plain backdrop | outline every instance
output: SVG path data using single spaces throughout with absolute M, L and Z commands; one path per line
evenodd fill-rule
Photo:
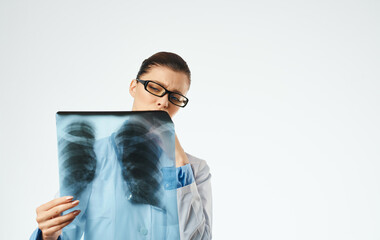
M 158 51 L 176 52 L 186 60 L 192 72 L 192 84 L 188 95 L 190 103 L 174 117 L 176 131 L 185 151 L 207 161 L 211 169 L 213 201 L 213 239 L 308 240 L 348 240 L 355 239 L 380 240 L 380 67 L 380 2 L 376 0 L 254 1 L 190 1 L 180 0 L 142 1 L 118 0 L 112 1 L 0 0 L 0 178 L 1 182 L 0 219 L 0 239 L 27 239 L 37 226 L 35 208 L 53 198 L 59 187 L 58 178 L 55 113 L 60 110 L 92 111 L 130 110 L 133 100 L 128 91 L 130 81 L 135 77 L 142 61 Z

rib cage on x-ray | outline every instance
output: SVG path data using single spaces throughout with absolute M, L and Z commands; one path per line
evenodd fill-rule
M 159 166 L 159 161 L 162 151 L 158 144 L 160 140 L 158 136 L 149 132 L 149 128 L 145 125 L 141 123 L 141 120 L 132 119 L 124 123 L 117 133 L 116 138 L 116 142 L 118 149 L 119 160 L 122 167 L 122 175 L 127 184 L 129 200 L 135 203 L 139 203 L 148 204 L 160 207 L 160 182 L 162 178 Z M 82 192 L 94 178 L 96 173 L 96 157 L 93 149 L 93 145 L 95 140 L 95 131 L 90 122 L 80 121 L 70 123 L 66 128 L 64 137 L 59 142 L 65 175 L 63 184 L 66 188 L 70 188 L 75 196 L 79 196 Z
M 139 203 L 148 204 L 160 207 L 160 183 L 162 179 L 161 173 L 159 167 L 159 161 L 162 151 L 158 144 L 159 140 L 157 135 L 149 133 L 149 130 L 146 125 L 142 124 L 140 120 L 134 120 L 126 121 L 118 132 L 115 138 L 116 144 L 118 147 L 119 160 L 122 167 L 122 174 L 124 179 L 127 183 L 129 190 L 128 195 L 128 199 L 135 203 Z
M 159 166 L 159 161 L 162 151 L 158 144 L 160 140 L 158 136 L 149 132 L 149 128 L 138 120 L 134 119 L 125 122 L 116 134 L 116 142 L 118 149 L 119 160 L 122 167 L 122 175 L 128 186 L 128 199 L 134 203 L 139 203 L 148 204 L 160 207 L 160 182 L 162 178 Z M 93 145 L 95 140 L 95 131 L 90 122 L 80 121 L 70 123 L 65 130 L 65 137 L 60 140 L 59 147 L 61 153 L 65 175 L 63 184 L 66 188 L 70 188 L 75 196 L 79 196 L 81 193 L 95 177 L 96 165 L 97 160 L 93 149 Z
M 63 184 L 65 188 L 71 189 L 74 196 L 79 196 L 82 192 L 95 177 L 96 165 L 97 161 L 93 146 L 95 139 L 95 130 L 91 124 L 91 123 L 83 121 L 71 122 L 65 129 L 65 133 L 58 143 L 63 164 L 62 166 L 65 173 Z
M 175 143 L 174 126 L 169 115 L 162 111 L 145 111 L 143 112 L 58 112 L 56 116 L 59 163 L 60 191 L 61 196 L 73 196 L 81 202 L 75 207 L 63 213 L 65 214 L 77 209 L 82 210 L 75 220 L 63 229 L 62 233 L 63 239 L 94 239 L 147 239 L 147 230 L 151 240 L 168 239 L 179 239 L 179 230 L 177 202 L 177 178 L 175 164 Z

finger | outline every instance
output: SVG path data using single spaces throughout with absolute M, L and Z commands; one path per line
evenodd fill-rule
M 45 220 L 55 218 L 59 216 L 65 211 L 77 206 L 79 204 L 79 200 L 75 200 L 75 201 L 63 204 L 56 206 L 45 212 L 46 213 L 45 218 Z
M 49 220 L 53 218 L 59 217 L 61 214 L 61 213 L 78 205 L 79 204 L 79 200 L 77 200 L 75 201 L 59 205 L 54 207 L 47 211 L 45 211 L 39 214 L 37 221 L 37 222 L 41 222 Z
M 80 210 L 76 210 L 62 216 L 57 217 L 46 221 L 40 224 L 39 227 L 41 229 L 49 229 L 55 226 L 58 226 L 64 224 L 64 223 L 73 221 L 77 215 L 81 212 Z
M 57 232 L 61 230 L 66 226 L 72 222 L 75 218 L 75 217 L 72 219 L 62 223 L 49 228 L 43 232 L 47 235 L 50 235 Z
M 73 200 L 73 196 L 62 196 L 64 197 L 57 198 L 50 201 L 40 206 L 36 209 L 37 213 L 41 212 L 42 211 L 46 211 L 60 204 L 67 203 L 67 202 L 71 202 Z

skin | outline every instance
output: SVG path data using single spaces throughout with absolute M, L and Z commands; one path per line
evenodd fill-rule
M 167 94 L 162 97 L 158 97 L 151 94 L 144 89 L 144 85 L 138 82 L 134 79 L 130 84 L 129 90 L 130 94 L 134 99 L 132 111 L 153 110 L 160 110 L 168 112 L 168 113 L 172 119 L 180 108 L 170 102 L 169 102 Z M 189 80 L 185 73 L 181 72 L 176 72 L 166 67 L 160 66 L 154 66 L 146 73 L 140 76 L 140 80 L 151 80 L 156 82 L 160 84 L 170 91 L 175 91 L 180 93 L 186 96 L 189 89 Z M 176 167 L 182 166 L 189 163 L 188 159 L 184 151 L 179 142 L 177 135 L 175 133 L 175 147 Z
M 42 232 L 42 236 L 44 240 L 56 240 L 62 232 L 62 229 L 73 221 L 80 212 L 80 210 L 70 212 L 65 215 L 61 216 L 62 212 L 71 209 L 79 204 L 79 200 L 74 200 L 72 196 L 59 197 L 40 206 L 36 210 L 37 215 L 36 219 L 39 228 Z M 129 93 L 134 99 L 132 111 L 155 110 L 159 110 L 166 111 L 172 119 L 180 108 L 168 101 L 168 95 L 161 97 L 154 96 L 145 90 L 143 84 L 139 83 L 134 79 L 130 82 Z M 185 73 L 180 72 L 176 72 L 164 66 L 154 66 L 150 68 L 148 72 L 140 76 L 140 80 L 151 80 L 160 84 L 170 91 L 178 92 L 186 96 L 189 89 L 189 80 Z M 175 149 L 176 167 L 183 166 L 189 163 L 189 161 L 178 139 L 177 135 L 175 135 Z
M 80 212 L 80 210 L 74 211 L 62 216 L 60 216 L 61 213 L 78 205 L 80 200 L 73 201 L 73 196 L 65 196 L 58 198 L 54 199 L 38 207 L 36 210 L 37 215 L 36 219 L 39 228 L 42 232 L 42 236 L 44 240 L 56 240 L 62 232 L 62 228 L 66 226 L 71 223 Z
M 135 79 L 131 81 L 129 90 L 130 94 L 134 99 L 132 111 L 151 110 L 162 110 L 168 112 L 171 118 L 177 113 L 180 108 L 168 101 L 168 94 L 162 97 L 158 97 L 151 94 L 145 90 L 143 84 L 137 83 Z M 140 76 L 140 80 L 151 80 L 160 84 L 170 91 L 176 91 L 186 96 L 189 88 L 189 81 L 185 73 L 180 72 L 176 72 L 166 67 L 158 66 L 153 66 L 148 72 Z

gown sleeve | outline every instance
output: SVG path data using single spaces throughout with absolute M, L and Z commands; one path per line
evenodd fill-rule
M 178 210 L 180 233 L 181 240 L 193 240 L 197 239 L 204 240 L 212 239 L 212 201 L 211 180 L 211 176 L 209 167 L 205 161 L 197 158 L 187 153 L 191 167 L 189 170 L 194 177 L 195 181 L 183 187 L 177 188 L 177 196 Z
M 37 230 L 36 228 L 30 237 L 30 240 L 42 240 L 42 233 L 40 229 L 38 227 Z

